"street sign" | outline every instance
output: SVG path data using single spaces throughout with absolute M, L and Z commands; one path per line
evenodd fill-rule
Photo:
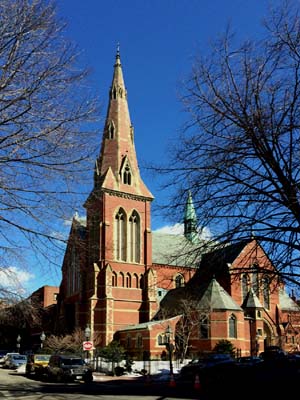
M 93 342 L 91 341 L 84 341 L 83 344 L 83 349 L 84 351 L 88 351 L 93 349 Z

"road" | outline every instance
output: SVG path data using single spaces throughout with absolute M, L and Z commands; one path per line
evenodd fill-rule
M 63 384 L 42 382 L 27 378 L 23 375 L 15 373 L 9 370 L 0 368 L 0 398 L 6 400 L 18 399 L 35 400 L 113 400 L 117 399 L 128 400 L 175 400 L 179 399 L 184 400 L 200 400 L 204 399 L 199 391 L 191 387 L 179 387 L 166 381 L 160 382 L 154 382 L 143 378 L 131 379 L 127 379 L 123 377 L 107 379 L 108 378 L 96 378 L 94 382 L 90 384 L 78 383 L 69 383 Z

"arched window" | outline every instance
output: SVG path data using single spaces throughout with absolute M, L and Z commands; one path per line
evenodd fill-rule
M 136 347 L 138 348 L 142 348 L 143 346 L 143 339 L 141 334 L 138 334 L 136 338 Z
M 175 278 L 175 286 L 176 288 L 183 287 L 184 285 L 184 277 L 180 274 L 178 274 Z
M 263 299 L 265 308 L 270 309 L 270 283 L 269 278 L 265 276 L 262 280 L 263 290 Z
M 164 340 L 164 336 L 160 334 L 159 334 L 157 338 L 157 341 L 158 345 L 164 345 L 165 344 Z
M 249 290 L 249 275 L 247 274 L 243 274 L 241 279 L 242 281 L 242 299 L 244 300 L 246 297 Z
M 209 320 L 207 316 L 202 316 L 200 319 L 200 328 L 199 332 L 200 338 L 204 339 L 209 338 Z
M 257 265 L 255 263 L 252 267 L 253 271 L 252 276 L 252 284 L 253 290 L 257 297 L 259 297 L 259 270 Z
M 145 288 L 145 280 L 144 275 L 141 275 L 140 278 L 140 288 L 143 289 Z
M 80 282 L 80 260 L 78 252 L 77 253 L 76 249 L 74 245 L 71 250 L 71 259 L 67 272 L 68 277 L 67 278 L 67 284 L 68 286 L 67 291 L 69 295 L 74 293 L 78 291 L 79 290 Z
M 108 126 L 108 139 L 114 139 L 115 135 L 115 126 L 113 121 L 111 121 Z
M 113 272 L 112 275 L 112 285 L 113 287 L 117 286 L 117 276 L 116 272 Z
M 121 271 L 120 276 L 120 285 L 118 286 L 125 287 L 125 278 L 123 273 Z
M 139 263 L 140 261 L 140 220 L 139 215 L 135 210 L 131 215 L 129 219 L 129 260 L 132 262 Z
M 133 277 L 133 287 L 135 288 L 139 288 L 139 279 L 137 274 L 134 274 Z
M 126 261 L 126 252 L 127 248 L 126 243 L 126 214 L 125 212 L 121 207 L 117 213 L 116 212 L 115 219 L 115 227 L 114 231 L 115 241 L 115 257 L 117 260 Z
M 129 185 L 131 185 L 131 172 L 129 164 L 127 163 L 125 166 L 124 170 L 123 171 L 123 183 Z
M 127 288 L 131 288 L 131 276 L 128 272 L 126 275 L 126 286 Z
M 232 314 L 229 318 L 229 337 L 232 338 L 237 338 L 237 322 L 236 317 Z
M 131 348 L 132 346 L 131 336 L 129 335 L 127 335 L 126 340 L 126 348 Z

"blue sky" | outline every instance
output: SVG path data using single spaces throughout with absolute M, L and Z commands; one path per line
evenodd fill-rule
M 148 163 L 158 162 L 164 158 L 170 142 L 176 141 L 181 126 L 186 117 L 183 113 L 178 93 L 179 84 L 188 74 L 192 67 L 193 59 L 197 52 L 205 54 L 210 42 L 218 37 L 230 23 L 240 40 L 260 35 L 262 18 L 266 15 L 270 2 L 263 0 L 89 0 L 57 0 L 57 8 L 60 16 L 66 20 L 68 25 L 66 35 L 79 46 L 82 52 L 82 61 L 92 68 L 91 84 L 97 89 L 102 102 L 101 128 L 105 119 L 109 88 L 111 83 L 117 44 L 119 43 L 124 77 L 128 92 L 128 99 L 131 118 L 135 131 L 135 144 L 142 176 L 158 203 L 164 195 L 159 188 L 159 181 L 153 180 L 142 167 Z M 24 277 L 24 283 L 32 291 L 43 285 L 60 285 L 60 271 L 49 272 L 48 276 L 39 276 L 38 270 Z M 170 223 L 153 214 L 152 229 L 157 229 Z M 91 170 L 91 186 L 93 181 L 93 174 Z M 281 1 L 273 0 L 272 5 Z M 101 141 L 101 134 L 99 140 L 99 149 Z

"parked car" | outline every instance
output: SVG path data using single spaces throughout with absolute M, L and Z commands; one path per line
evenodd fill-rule
M 179 373 L 179 379 L 182 380 L 195 381 L 196 376 L 202 375 L 208 370 L 217 366 L 218 365 L 235 365 L 235 359 L 229 354 L 212 353 L 200 359 L 193 360 L 188 364 L 182 367 Z
M 91 367 L 88 365 L 82 357 L 73 355 L 51 355 L 47 368 L 47 376 L 50 381 L 54 381 L 58 382 L 65 381 L 76 381 L 82 380 L 87 383 L 93 381 L 93 376 Z
M 3 366 L 5 360 L 5 356 L 10 352 L 7 350 L 0 350 L 0 366 Z
M 239 366 L 253 366 L 258 364 L 264 361 L 263 360 L 261 357 L 257 356 L 244 356 L 242 357 L 238 357 L 236 361 Z
M 22 355 L 18 353 L 8 353 L 5 357 L 4 363 L 3 364 L 3 368 L 16 369 L 21 366 L 27 363 L 27 357 L 26 355 Z
M 287 357 L 287 353 L 279 347 L 277 346 L 270 346 L 265 348 L 264 352 L 260 353 L 259 357 L 260 356 L 264 361 L 271 361 L 285 358 Z
M 33 374 L 34 376 L 38 377 L 42 377 L 47 371 L 47 366 L 48 366 L 51 355 L 49 354 L 29 354 L 27 358 L 26 371 L 26 375 L 29 376 Z

